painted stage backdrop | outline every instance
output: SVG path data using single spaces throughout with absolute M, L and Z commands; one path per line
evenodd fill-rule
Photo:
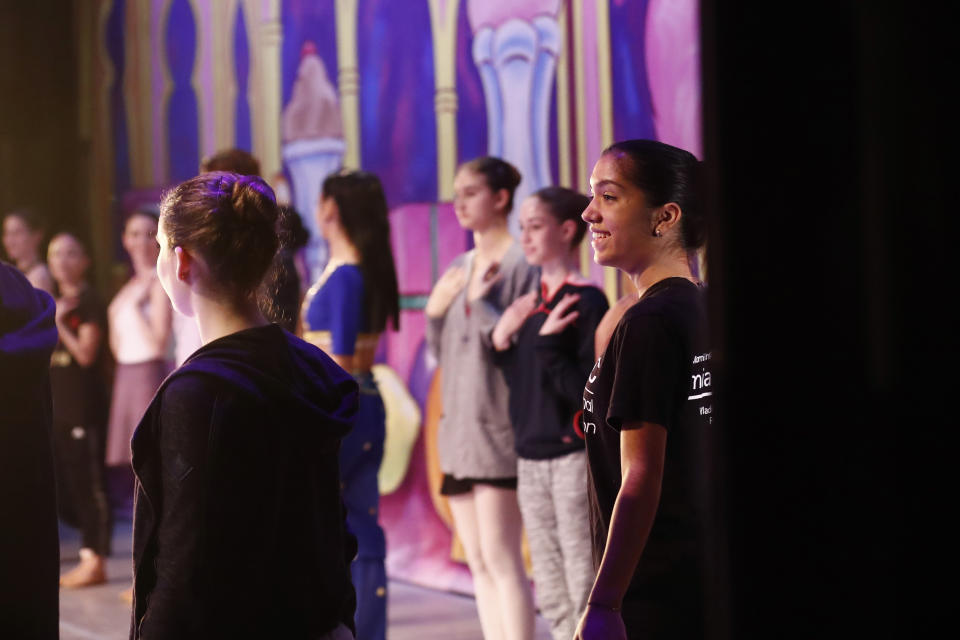
M 314 235 L 307 257 L 315 274 L 325 264 L 325 250 L 315 231 L 313 212 L 323 178 L 340 167 L 362 168 L 380 175 L 388 198 L 402 300 L 401 331 L 385 335 L 378 371 L 390 414 L 380 516 L 387 533 L 389 575 L 430 586 L 471 592 L 469 576 L 458 556 L 447 507 L 436 491 L 439 477 L 434 446 L 437 412 L 435 365 L 425 352 L 423 306 L 437 275 L 470 243 L 451 212 L 453 175 L 459 163 L 484 154 L 501 156 L 516 165 L 523 175 L 517 200 L 541 187 L 557 183 L 587 191 L 590 171 L 602 148 L 615 140 L 639 137 L 660 139 L 701 155 L 698 0 L 91 0 L 78 4 L 82 134 L 90 145 L 90 209 L 95 212 L 97 254 L 117 256 L 118 222 L 126 209 L 157 198 L 163 188 L 196 174 L 201 158 L 221 149 L 240 146 L 259 158 L 264 176 L 289 197 Z M 583 267 L 614 299 L 620 294 L 617 276 L 593 265 L 584 245 Z

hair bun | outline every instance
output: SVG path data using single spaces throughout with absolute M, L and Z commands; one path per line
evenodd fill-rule
M 161 206 L 164 232 L 171 247 L 178 245 L 190 248 L 200 253 L 206 261 L 211 273 L 209 285 L 236 299 L 246 298 L 254 294 L 272 262 L 279 245 L 278 230 L 280 214 L 273 191 L 262 178 L 226 172 L 209 172 L 183 182 L 165 195 Z
M 263 228 L 275 229 L 279 216 L 279 209 L 276 203 L 276 197 L 271 187 L 259 176 L 243 176 L 234 174 L 236 178 L 230 196 L 231 206 L 239 221 L 256 228 L 265 229 Z

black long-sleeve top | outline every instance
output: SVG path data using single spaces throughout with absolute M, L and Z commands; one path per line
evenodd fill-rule
M 549 299 L 545 299 L 542 290 L 539 305 L 517 332 L 511 348 L 498 354 L 496 360 L 503 368 L 510 392 L 509 408 L 511 420 L 515 430 L 515 443 L 517 454 L 525 459 L 552 459 L 584 448 L 584 443 L 575 430 L 574 424 L 580 412 L 583 387 L 594 364 L 594 336 L 596 328 L 609 305 L 603 292 L 595 286 L 566 283 Z M 550 311 L 566 294 L 579 294 L 580 298 L 571 310 L 579 311 L 577 319 L 561 333 L 541 336 L 539 332 Z
M 4 516 L 0 530 L 0 634 L 5 638 L 25 638 L 51 640 L 58 638 L 58 578 L 60 567 L 51 437 L 52 407 L 49 372 L 51 355 L 57 343 L 57 330 L 55 326 L 55 304 L 48 294 L 33 287 L 27 279 L 11 265 L 0 262 L 0 513 Z
M 316 638 L 342 623 L 353 629 L 355 597 L 348 567 L 356 552 L 356 539 L 346 531 L 339 489 L 338 451 L 341 438 L 351 428 L 357 408 L 357 383 L 322 352 L 271 324 L 227 335 L 200 348 L 162 384 L 133 437 L 133 464 L 137 477 L 134 528 L 134 604 L 131 638 L 182 639 L 256 637 Z

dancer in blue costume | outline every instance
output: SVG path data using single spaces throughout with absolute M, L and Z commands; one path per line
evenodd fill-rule
M 386 631 L 386 611 L 385 536 L 378 522 L 379 498 L 377 475 L 383 456 L 385 433 L 384 405 L 371 374 L 377 344 L 389 317 L 395 330 L 399 327 L 399 295 L 391 245 L 387 206 L 381 183 L 375 175 L 357 170 L 330 175 L 324 182 L 316 211 L 318 226 L 329 247 L 329 261 L 321 277 L 309 290 L 302 306 L 304 338 L 322 349 L 347 371 L 354 375 L 360 386 L 360 404 L 355 427 L 343 440 L 340 455 L 341 484 L 349 528 L 358 539 L 359 552 L 351 567 L 357 598 L 356 624 L 358 640 L 384 639 Z

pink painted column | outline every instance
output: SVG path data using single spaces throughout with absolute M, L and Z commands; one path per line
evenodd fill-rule
M 699 24 L 699 0 L 649 0 L 645 37 L 648 76 L 654 110 L 654 121 L 658 140 L 685 149 L 702 158 L 702 127 Z

